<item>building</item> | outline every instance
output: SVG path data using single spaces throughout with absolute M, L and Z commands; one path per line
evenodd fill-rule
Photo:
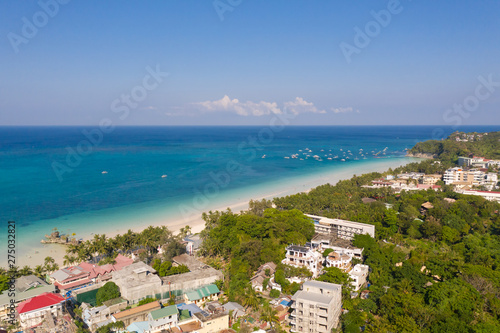
M 475 195 L 483 197 L 487 200 L 491 201 L 495 201 L 500 203 L 500 192 L 484 191 L 468 190 L 464 190 L 459 193 L 461 193 L 467 195 Z
M 429 185 L 435 185 L 438 181 L 442 180 L 442 177 L 444 177 L 440 174 L 426 174 L 421 178 L 422 180 L 422 184 Z
M 157 332 L 161 332 L 163 330 L 168 330 L 176 326 L 177 326 L 178 320 L 179 311 L 175 305 L 171 305 L 166 307 L 152 311 L 148 315 L 148 320 L 151 333 Z
M 111 272 L 118 271 L 132 264 L 133 260 L 120 254 L 115 258 L 115 264 L 108 264 L 100 266 L 98 265 L 87 263 L 82 263 L 77 266 L 72 266 L 58 270 L 50 275 L 50 282 L 55 285 L 62 293 L 69 297 L 74 290 L 86 287 L 99 282 L 106 281 L 111 279 Z
M 273 276 L 275 272 L 276 268 L 276 264 L 272 262 L 268 262 L 260 266 L 250 281 L 254 290 L 261 292 L 263 292 L 263 283 L 266 278 L 267 278 L 271 279 Z
M 195 235 L 190 235 L 185 237 L 183 241 L 183 244 L 185 244 L 187 254 L 192 255 L 193 255 L 197 252 L 200 247 L 202 243 L 202 241 L 199 234 Z
M 376 236 L 375 235 L 375 226 L 373 225 L 362 223 L 338 219 L 331 219 L 329 218 L 306 214 L 306 216 L 310 217 L 314 222 L 316 232 L 326 234 L 332 234 L 338 237 L 338 238 L 351 239 L 357 234 L 368 234 L 372 237 Z
M 83 321 L 85 322 L 91 331 L 95 331 L 100 327 L 112 322 L 112 315 L 119 312 L 123 310 L 127 307 L 128 303 L 127 301 L 120 297 L 105 302 L 100 306 L 96 307 L 92 307 L 86 303 L 81 303 L 82 317 Z
M 317 277 L 322 267 L 323 258 L 321 254 L 307 247 L 295 245 L 291 245 L 286 248 L 286 257 L 282 261 L 282 263 L 296 267 L 305 267 L 313 273 L 313 277 Z
M 129 309 L 122 311 L 112 315 L 112 321 L 115 322 L 120 321 L 124 322 L 125 326 L 126 327 L 135 322 L 147 321 L 149 313 L 155 310 L 161 309 L 161 304 L 157 301 L 149 303 Z
M 21 302 L 32 298 L 40 295 L 44 293 L 55 293 L 56 289 L 54 285 L 49 285 L 44 281 L 34 275 L 33 275 L 19 277 L 15 282 L 15 292 L 13 297 L 9 296 L 9 292 L 5 291 L 0 295 L 0 321 L 8 320 L 9 306 L 11 303 L 11 298 L 16 306 Z
M 367 282 L 367 278 L 369 273 L 369 266 L 367 265 L 360 264 L 356 264 L 352 270 L 348 273 L 350 278 L 353 279 L 351 283 L 355 291 L 357 291 Z
M 410 179 L 414 180 L 418 180 L 417 181 L 424 176 L 424 173 L 412 172 L 408 173 L 404 173 L 400 174 L 397 175 L 398 179 L 410 180 Z
M 293 295 L 292 300 L 293 302 L 290 317 L 291 332 L 312 332 L 325 333 L 330 332 L 338 325 L 341 312 L 342 300 L 342 286 L 338 284 L 334 284 L 317 281 L 306 281 L 302 286 L 300 290 Z
M 217 300 L 220 292 L 219 288 L 215 284 L 211 284 L 206 286 L 195 289 L 191 291 L 186 292 L 184 296 L 186 303 L 193 303 L 198 305 L 207 301 L 208 300 Z
M 162 282 L 159 276 L 155 274 L 157 272 L 150 266 L 141 261 L 139 261 L 119 271 L 112 272 L 112 281 L 119 287 L 122 297 L 128 300 L 132 304 L 138 303 L 139 301 L 148 297 L 152 297 L 161 291 Z
M 228 311 L 217 312 L 210 314 L 204 311 L 197 313 L 195 313 L 193 317 L 201 324 L 201 328 L 197 330 L 200 333 L 215 333 L 229 328 L 229 315 Z
M 341 252 L 331 251 L 326 258 L 325 263 L 326 261 L 326 267 L 335 267 L 340 269 L 345 272 L 347 272 L 351 269 L 351 265 L 352 257 L 344 253 Z
M 233 311 L 232 313 L 232 317 L 235 319 L 239 319 L 238 318 L 246 315 L 246 312 L 244 307 L 238 303 L 234 302 L 229 302 L 223 305 L 224 309 L 228 312 Z
M 319 249 L 321 251 L 325 249 L 333 249 L 334 251 L 344 253 L 352 257 L 360 259 L 362 258 L 363 249 L 357 248 L 353 246 L 351 240 L 342 239 L 330 234 L 322 234 L 316 233 L 313 237 L 311 241 L 311 247 L 315 249 Z
M 462 182 L 468 183 L 468 184 L 477 186 L 482 184 L 485 179 L 485 174 L 483 171 L 474 169 L 468 170 L 464 170 L 459 167 L 454 167 L 446 170 L 443 176 L 443 180 L 447 186 L 455 183 Z
M 24 330 L 41 324 L 45 320 L 49 320 L 53 321 L 54 318 L 61 316 L 64 310 L 63 308 L 66 300 L 61 295 L 53 293 L 44 293 L 42 294 L 22 302 L 18 306 L 17 311 L 19 315 L 19 321 Z

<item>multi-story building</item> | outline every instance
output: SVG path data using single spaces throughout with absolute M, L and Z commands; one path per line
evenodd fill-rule
M 441 174 L 427 174 L 422 177 L 422 184 L 429 185 L 434 185 L 443 178 Z
M 337 327 L 341 313 L 342 299 L 342 286 L 339 284 L 335 284 L 317 281 L 306 281 L 302 286 L 300 290 L 293 295 L 292 300 L 293 302 L 290 317 L 291 332 L 309 332 L 326 333 Z
M 64 303 L 67 301 L 61 295 L 52 293 L 44 293 L 40 295 L 20 303 L 17 310 L 19 315 L 19 320 L 21 325 L 25 330 L 40 324 L 45 320 L 50 321 L 62 315 Z
M 443 180 L 447 186 L 456 183 L 467 183 L 471 185 L 482 185 L 485 179 L 485 174 L 483 171 L 474 169 L 468 170 L 464 170 L 459 167 L 454 167 L 446 170 L 443 176 Z
M 345 272 L 349 271 L 351 269 L 351 265 L 352 257 L 346 254 L 345 253 L 332 251 L 333 252 L 330 252 L 326 258 L 326 267 L 335 267 L 340 269 L 344 271 Z
M 369 266 L 367 265 L 360 264 L 356 264 L 352 270 L 348 273 L 350 278 L 353 279 L 351 283 L 355 291 L 357 291 L 366 283 L 369 272 Z
M 469 190 L 466 190 L 459 192 L 466 195 L 475 195 L 484 197 L 487 200 L 492 201 L 496 201 L 500 203 L 500 192 L 484 191 Z
M 313 237 L 311 241 L 311 247 L 321 250 L 328 249 L 333 249 L 334 251 L 343 253 L 356 258 L 361 259 L 362 257 L 363 249 L 357 248 L 353 246 L 351 241 L 341 238 L 335 236 L 330 234 L 324 234 L 316 233 Z
M 324 217 L 306 214 L 306 216 L 310 217 L 314 222 L 316 232 L 326 234 L 332 234 L 338 237 L 338 238 L 351 239 L 357 234 L 368 234 L 373 237 L 375 236 L 375 226 L 373 225 L 362 223 L 338 219 L 332 219 Z
M 321 269 L 322 265 L 323 258 L 321 254 L 307 247 L 295 245 L 291 245 L 286 248 L 286 257 L 282 261 L 282 263 L 296 267 L 305 267 L 313 273 L 313 277 L 317 277 Z

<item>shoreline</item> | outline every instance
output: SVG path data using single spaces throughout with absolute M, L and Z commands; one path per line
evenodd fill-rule
M 155 205 L 149 207 L 147 203 L 124 207 L 112 208 L 105 211 L 89 212 L 47 221 L 52 224 L 72 221 L 72 228 L 65 230 L 58 228 L 62 233 L 76 232 L 76 238 L 85 240 L 91 239 L 94 234 L 105 234 L 107 238 L 126 233 L 128 228 L 137 233 L 150 226 L 160 226 L 164 225 L 175 234 L 184 226 L 189 225 L 193 233 L 197 233 L 204 229 L 205 223 L 200 216 L 204 212 L 230 209 L 237 213 L 248 208 L 248 204 L 251 199 L 255 200 L 270 199 L 309 191 L 318 186 L 329 183 L 335 185 L 338 181 L 350 178 L 354 176 L 372 172 L 384 172 L 389 169 L 404 165 L 419 159 L 411 156 L 376 160 L 356 165 L 349 164 L 330 170 L 322 170 L 318 172 L 298 177 L 287 178 L 267 183 L 236 189 L 228 190 L 201 204 L 194 195 L 190 206 L 187 201 L 157 209 L 162 206 L 161 200 Z M 60 268 L 64 267 L 63 263 L 66 245 L 60 244 L 45 244 L 39 243 L 47 231 L 42 234 L 35 231 L 30 232 L 29 238 L 18 242 L 18 246 L 22 244 L 22 251 L 18 251 L 16 266 L 21 267 L 27 265 L 33 268 L 37 265 L 43 263 L 45 257 L 52 256 Z M 7 262 L 5 257 L 5 261 L 0 262 L 0 267 L 6 267 Z M 97 221 L 95 225 L 89 225 L 89 221 Z M 116 223 L 105 223 L 109 221 L 113 222 L 124 221 L 120 224 Z M 22 242 L 32 244 L 27 246 Z M 36 244 L 33 237 L 37 237 Z

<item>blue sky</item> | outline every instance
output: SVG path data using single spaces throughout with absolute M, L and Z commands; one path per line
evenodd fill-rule
M 37 1 L 0 1 L 0 125 L 96 125 L 103 119 L 109 119 L 116 125 L 267 125 L 276 115 L 291 114 L 290 125 L 419 124 L 455 125 L 500 124 L 500 19 L 500 1 L 438 1 L 411 0 L 392 1 L 306 1 L 290 0 L 274 1 L 244 0 L 188 1 L 70 1 L 42 0 Z

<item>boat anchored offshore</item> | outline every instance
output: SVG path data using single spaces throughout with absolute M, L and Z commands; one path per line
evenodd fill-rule
M 102 174 L 107 174 L 109 172 L 105 171 L 102 171 Z
M 166 178 L 168 176 L 166 175 L 162 175 L 161 178 Z

